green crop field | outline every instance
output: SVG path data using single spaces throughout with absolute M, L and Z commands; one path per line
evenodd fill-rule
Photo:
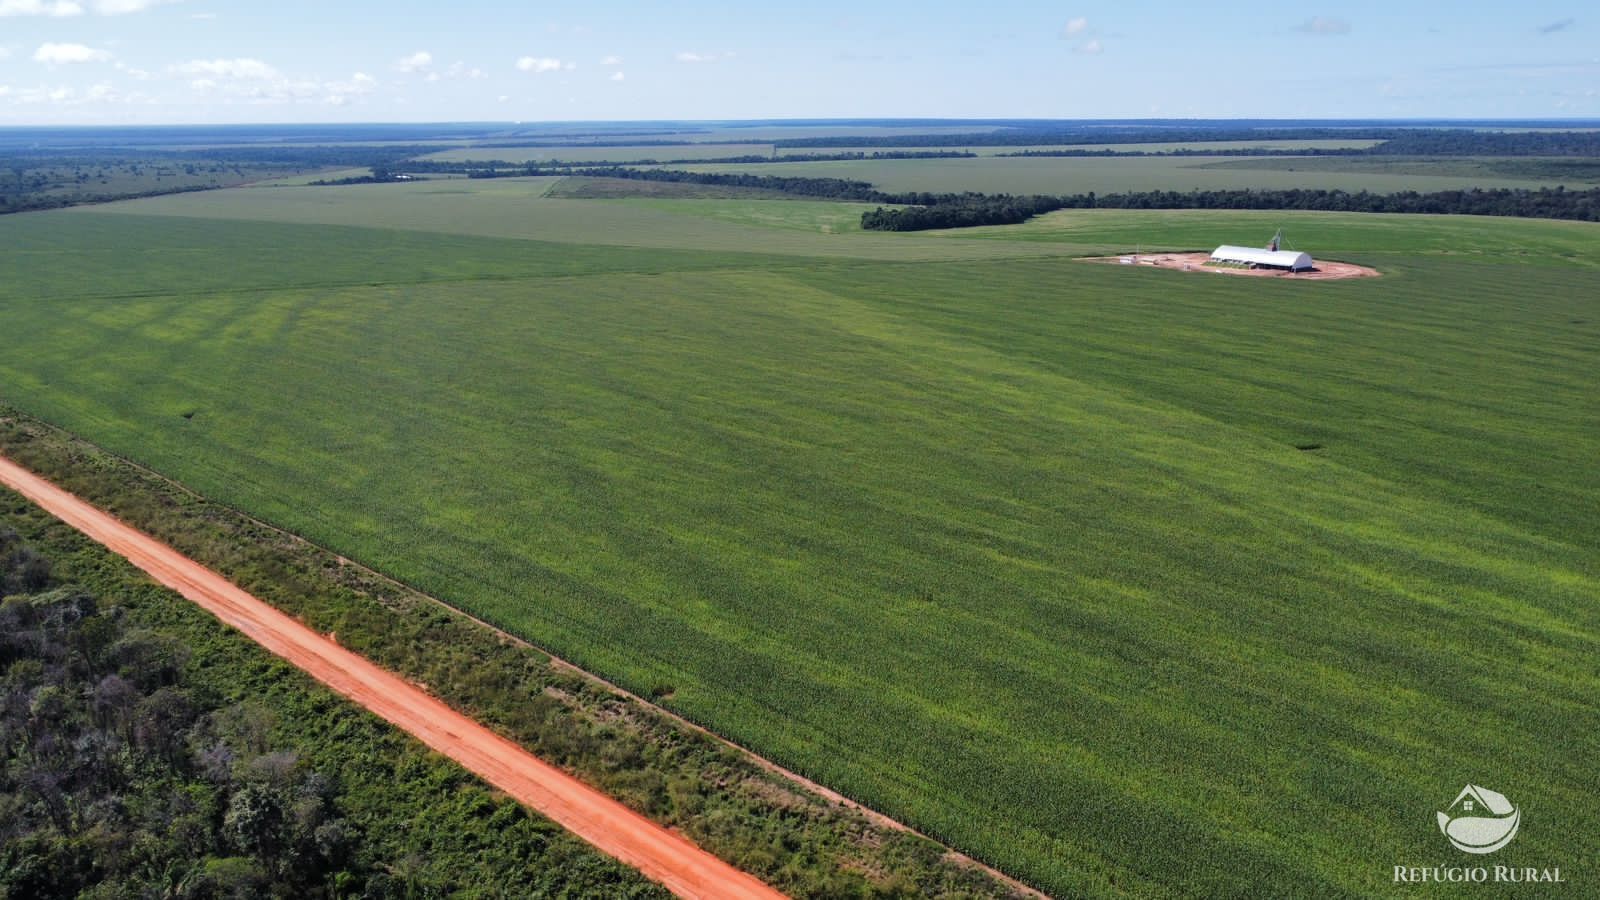
M 718 214 L 702 208 L 655 206 L 644 200 L 577 200 L 550 196 L 563 181 L 559 176 L 471 180 L 464 179 L 326 187 L 267 187 L 121 202 L 70 212 L 75 215 L 169 216 L 302 224 L 364 226 L 381 222 L 386 229 L 537 240 L 557 243 L 829 257 L 893 260 L 937 260 L 1059 254 L 1071 249 L 1046 246 L 997 246 L 995 242 L 858 232 L 846 238 L 817 228 L 754 228 L 733 219 L 792 219 L 795 202 L 811 209 L 810 218 L 821 216 L 815 203 L 791 200 L 745 200 L 746 212 L 734 216 L 725 205 Z M 859 224 L 860 205 L 840 205 L 840 222 L 849 218 L 842 213 L 851 209 Z
M 500 624 L 819 780 L 1056 894 L 1346 896 L 1390 891 L 1393 865 L 1435 865 L 1447 855 L 1433 818 L 1469 780 L 1505 792 L 1526 810 L 1526 824 L 1505 861 L 1594 878 L 1600 782 L 1600 466 L 1599 226 L 1572 223 L 1322 214 L 1056 213 L 1021 227 L 946 235 L 822 234 L 827 204 L 756 200 L 552 200 L 538 181 L 239 190 L 0 219 L 0 398 Z M 1379 267 L 1381 279 L 1301 284 L 1089 264 L 1046 255 L 1262 241 L 1279 225 L 1300 247 Z
M 1551 185 L 1564 184 L 1577 188 L 1600 184 L 1600 161 L 1588 158 L 1542 157 L 1438 157 L 1418 158 L 1378 157 L 1261 157 L 1208 164 L 1207 168 L 1301 173 L 1305 177 L 1323 178 L 1332 173 L 1351 175 L 1380 174 L 1468 179 L 1475 184 L 1506 178 L 1538 178 Z
M 1282 227 L 1287 245 L 1320 256 L 1341 259 L 1354 254 L 1421 252 L 1435 258 L 1516 259 L 1532 266 L 1600 267 L 1600 255 L 1595 254 L 1597 230 L 1594 224 L 1553 220 L 1509 220 L 1493 217 L 1303 212 L 1182 210 L 1096 210 L 1062 210 L 1037 217 L 1021 225 L 977 227 L 922 233 L 962 240 L 1022 241 L 1061 244 L 1083 252 L 1112 253 L 1141 248 L 1155 250 L 1209 250 L 1220 244 L 1263 245 Z
M 775 164 L 765 163 L 743 164 L 694 163 L 670 166 L 680 170 L 856 179 L 870 182 L 886 191 L 974 191 L 990 193 L 1049 194 L 1167 190 L 1326 188 L 1386 193 L 1409 190 L 1426 192 L 1451 189 L 1549 186 L 1560 182 L 1542 178 L 1472 174 L 1410 174 L 1374 168 L 1360 171 L 1337 170 L 1342 158 L 1307 157 L 1306 172 L 1287 169 L 1297 161 L 1289 158 L 1083 157 L 993 158 L 983 157 L 895 160 L 858 160 Z M 1248 169 L 1226 168 L 1224 163 L 1238 163 Z M 1567 178 L 1570 187 L 1579 183 Z

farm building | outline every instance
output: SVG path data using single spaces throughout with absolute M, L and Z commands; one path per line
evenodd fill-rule
M 1218 246 L 1211 256 L 1211 262 L 1215 263 L 1248 265 L 1253 268 L 1271 268 L 1292 271 L 1304 271 L 1313 268 L 1313 260 L 1308 253 L 1285 250 L 1252 248 L 1229 245 Z

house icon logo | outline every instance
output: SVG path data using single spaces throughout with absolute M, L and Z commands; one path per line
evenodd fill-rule
M 1447 810 L 1437 813 L 1439 828 L 1454 847 L 1464 852 L 1475 854 L 1488 854 L 1505 847 L 1515 836 L 1520 825 L 1520 811 L 1504 795 L 1480 786 L 1468 784 L 1460 793 Z

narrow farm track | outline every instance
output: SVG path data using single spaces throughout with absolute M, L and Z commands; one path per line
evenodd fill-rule
M 578 836 L 686 898 L 782 898 L 781 893 L 697 847 L 693 843 L 528 753 L 393 673 L 340 646 L 227 581 L 222 576 L 0 456 L 0 481 L 63 521 L 132 562 L 135 566 L 329 687 L 391 723 Z

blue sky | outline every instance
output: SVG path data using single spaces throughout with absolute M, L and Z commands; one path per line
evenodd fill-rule
M 521 3 L 232 2 L 227 0 L 0 0 L 0 125 L 362 121 L 698 119 L 813 117 L 1600 117 L 1600 18 L 1571 0 L 1495 4 L 1339 2 L 1318 5 L 1167 2 L 843 2 L 820 0 L 791 4 L 615 1 L 597 5 Z

